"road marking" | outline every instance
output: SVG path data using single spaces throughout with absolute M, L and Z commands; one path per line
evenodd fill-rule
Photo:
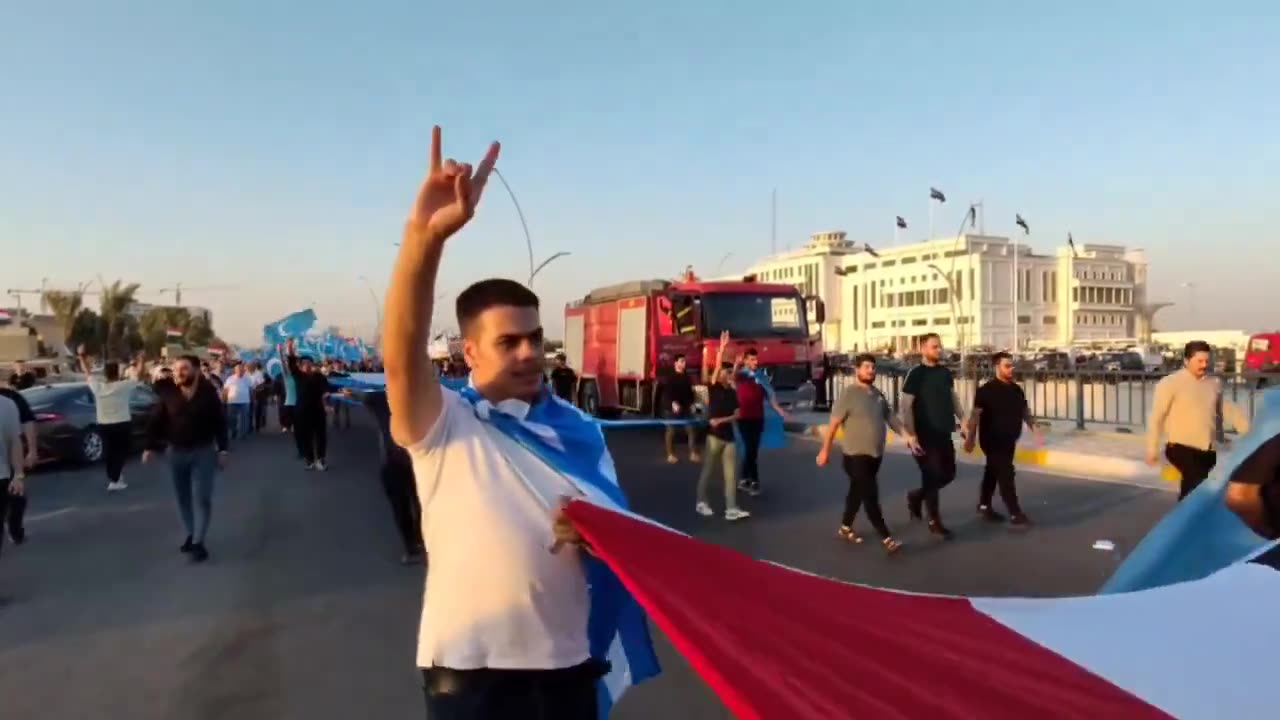
M 34 514 L 26 517 L 25 521 L 29 523 L 34 522 L 38 522 L 55 517 L 77 511 L 78 508 L 73 506 L 43 513 Z

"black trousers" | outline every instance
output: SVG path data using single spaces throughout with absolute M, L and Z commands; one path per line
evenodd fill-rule
M 1204 450 L 1184 445 L 1171 443 L 1166 445 L 1165 452 L 1166 458 L 1181 474 L 1179 500 L 1184 498 L 1198 487 L 1208 476 L 1216 464 L 1217 452 Z
M 9 494 L 10 479 L 0 480 L 0 546 L 2 546 L 7 525 L 7 534 L 16 541 L 20 541 L 25 535 L 23 520 L 27 503 L 26 496 L 17 496 Z
M 1022 514 L 1016 491 L 1014 457 L 1016 447 L 996 446 L 982 448 L 986 461 L 980 492 L 979 506 L 990 507 L 997 487 L 1003 502 L 1009 513 L 1015 515 Z
M 866 455 L 843 455 L 843 467 L 849 479 L 849 488 L 841 521 L 842 526 L 851 528 L 859 509 L 865 506 L 867 516 L 873 527 L 882 539 L 891 536 L 884 519 L 879 498 L 878 473 L 882 461 L 881 457 Z
M 381 481 L 391 507 L 394 522 L 406 553 L 412 554 L 423 551 L 423 541 L 421 533 L 421 509 L 416 491 L 415 480 L 411 461 L 405 451 L 397 446 L 392 448 L 390 456 L 384 461 L 381 471 Z
M 738 419 L 737 424 L 744 446 L 744 455 L 741 467 L 741 475 L 742 479 L 754 484 L 759 484 L 759 477 L 758 458 L 764 425 L 764 419 Z
M 254 399 L 253 404 L 253 420 L 252 424 L 255 431 L 261 431 L 267 426 L 267 417 L 270 400 L 270 396 L 262 396 Z
M 930 520 L 940 520 L 940 490 L 954 481 L 956 474 L 956 458 L 954 445 L 949 437 L 921 445 L 922 454 L 914 457 L 921 473 L 921 488 L 909 492 L 908 499 L 913 512 L 918 514 L 921 503 L 925 506 Z
M 321 462 L 325 461 L 327 450 L 327 418 L 323 409 L 304 409 L 298 408 L 295 413 L 295 422 L 294 435 L 298 450 L 303 459 L 308 463 Z
M 431 720 L 597 720 L 598 714 L 596 681 L 604 674 L 599 662 L 590 661 L 574 667 L 554 670 L 503 670 L 491 669 L 459 670 L 437 667 L 423 669 L 427 716 Z
M 293 428 L 295 416 L 296 407 L 287 405 L 281 399 L 278 409 L 278 419 L 282 430 L 288 430 Z
M 124 466 L 131 448 L 132 434 L 132 423 L 127 422 L 105 424 L 98 426 L 104 445 L 104 461 L 108 481 L 113 483 L 119 481 Z

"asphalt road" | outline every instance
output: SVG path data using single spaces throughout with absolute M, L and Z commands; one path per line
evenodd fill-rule
M 209 544 L 213 560 L 193 567 L 176 550 L 182 539 L 167 480 L 159 467 L 128 466 L 129 491 L 107 496 L 99 468 L 46 470 L 30 481 L 29 543 L 17 549 L 7 542 L 0 558 L 0 716 L 8 720 L 54 720 L 96 717 L 134 720 L 415 718 L 424 717 L 413 655 L 424 570 L 400 566 L 388 509 L 373 470 L 376 446 L 370 427 L 334 433 L 330 472 L 306 473 L 295 459 L 289 438 L 269 435 L 250 439 L 234 453 L 232 469 L 220 480 Z M 1172 493 L 1027 472 L 1018 481 L 1034 529 L 1020 533 L 980 523 L 972 513 L 980 469 L 962 465 L 960 479 L 944 492 L 944 510 L 958 538 L 946 544 L 931 540 L 922 526 L 907 524 L 903 497 L 918 477 L 912 461 L 904 455 L 889 455 L 881 474 L 887 518 L 907 546 L 898 557 L 887 558 L 874 543 L 854 547 L 833 538 L 846 485 L 837 467 L 814 468 L 812 441 L 801 439 L 762 458 L 767 497 L 743 502 L 756 515 L 734 525 L 693 514 L 694 466 L 666 466 L 655 432 L 612 432 L 609 442 L 635 510 L 704 539 L 825 576 L 886 587 L 950 594 L 1054 596 L 1092 593 L 1173 501 Z M 713 694 L 659 636 L 664 675 L 627 693 L 614 718 L 729 718 Z M 1116 553 L 1091 549 L 1099 538 L 1115 542 Z

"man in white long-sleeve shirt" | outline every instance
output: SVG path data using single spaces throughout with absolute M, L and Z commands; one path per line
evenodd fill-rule
M 1184 368 L 1162 379 L 1156 386 L 1152 411 L 1148 424 L 1146 462 L 1153 467 L 1159 463 L 1159 445 L 1162 437 L 1166 439 L 1164 455 L 1181 475 L 1179 500 L 1184 498 L 1199 486 L 1216 465 L 1218 429 L 1224 416 L 1241 435 L 1249 430 L 1249 417 L 1237 406 L 1223 400 L 1221 383 L 1218 378 L 1208 376 L 1211 348 L 1205 341 L 1191 341 L 1184 347 Z

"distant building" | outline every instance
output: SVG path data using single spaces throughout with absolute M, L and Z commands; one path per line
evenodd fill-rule
M 1167 303 L 1151 303 L 1147 296 L 1147 264 L 1145 252 L 1112 245 L 1086 244 L 1058 248 L 1051 254 L 1035 254 L 1029 244 L 998 236 L 969 234 L 865 252 L 867 246 L 848 241 L 845 232 L 816 233 L 802 249 L 766 258 L 749 269 L 763 281 L 793 283 L 807 295 L 822 297 L 827 309 L 823 335 L 825 348 L 846 352 L 891 350 L 899 353 L 917 347 L 921 336 L 937 332 L 946 347 L 1013 347 L 1015 325 L 1019 349 L 1126 338 L 1149 339 L 1152 315 Z
M 137 319 L 141 319 L 145 315 L 152 310 L 157 309 L 185 309 L 191 317 L 202 317 L 208 326 L 213 327 L 212 320 L 212 312 L 207 308 L 195 306 L 180 306 L 156 304 L 140 302 L 135 301 L 126 308 L 126 313 Z

